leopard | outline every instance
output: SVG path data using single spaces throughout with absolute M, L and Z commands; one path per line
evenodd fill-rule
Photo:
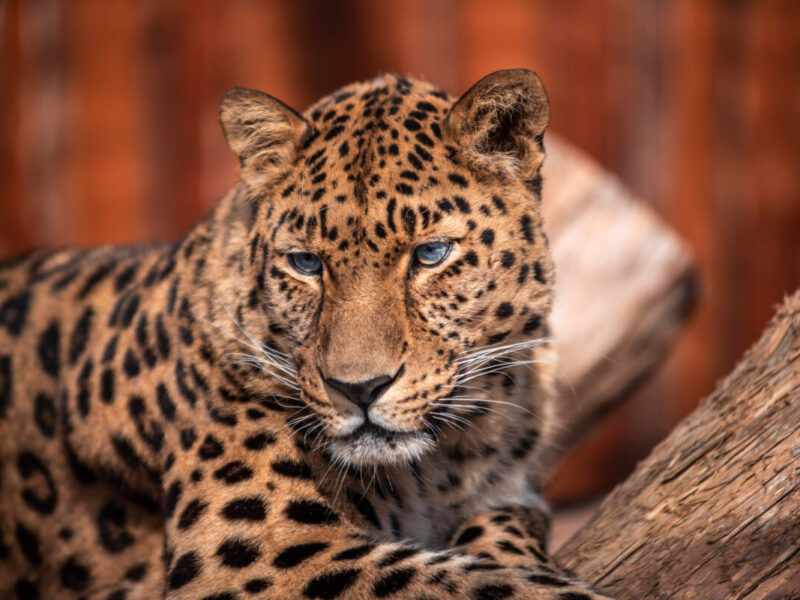
M 553 300 L 553 263 L 541 216 L 544 137 L 551 109 L 540 77 L 526 69 L 511 69 L 488 74 L 457 99 L 424 80 L 389 74 L 345 86 L 299 113 L 266 93 L 236 87 L 222 98 L 219 117 L 225 139 L 239 162 L 237 181 L 205 218 L 177 243 L 38 250 L 0 263 L 0 597 L 23 599 L 170 600 L 323 599 L 597 600 L 609 597 L 556 563 L 547 551 L 549 518 L 542 494 L 542 449 L 556 428 L 555 353 L 547 324 Z

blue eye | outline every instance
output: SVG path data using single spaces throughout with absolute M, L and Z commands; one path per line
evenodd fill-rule
M 294 252 L 287 255 L 287 259 L 289 263 L 295 270 L 304 275 L 315 275 L 322 272 L 322 262 L 316 255 L 306 252 Z
M 427 267 L 432 267 L 442 262 L 449 254 L 453 245 L 448 242 L 437 242 L 439 241 L 422 244 L 414 249 L 414 259 L 417 264 Z

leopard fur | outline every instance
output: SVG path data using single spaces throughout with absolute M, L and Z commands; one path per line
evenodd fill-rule
M 605 596 L 561 570 L 545 553 L 547 521 L 536 478 L 538 449 L 552 427 L 552 357 L 546 327 L 552 296 L 553 269 L 540 213 L 542 140 L 549 112 L 545 91 L 534 73 L 516 69 L 486 76 L 457 101 L 429 84 L 392 75 L 348 86 L 317 102 L 302 116 L 265 94 L 237 88 L 224 97 L 220 114 L 225 137 L 242 164 L 239 181 L 209 216 L 178 243 L 163 246 L 42 251 L 0 265 L 0 598 L 168 599 L 227 600 L 254 598 L 428 599 L 432 598 L 594 600 Z M 419 262 L 418 247 L 428 243 L 449 253 L 437 264 Z M 298 269 L 299 259 L 321 270 Z

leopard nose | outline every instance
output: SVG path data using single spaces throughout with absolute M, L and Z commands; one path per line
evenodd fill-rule
M 403 370 L 402 366 L 401 369 L 393 376 L 387 375 L 383 375 L 359 382 L 347 382 L 331 378 L 325 378 L 325 382 L 333 388 L 340 392 L 348 399 L 360 407 L 365 410 L 381 396 L 391 385 L 396 380 Z

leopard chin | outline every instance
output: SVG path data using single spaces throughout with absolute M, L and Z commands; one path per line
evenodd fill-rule
M 398 466 L 410 464 L 418 460 L 427 453 L 433 451 L 436 445 L 433 437 L 430 433 L 417 431 L 405 432 L 392 431 L 368 421 L 346 436 L 333 437 L 329 442 L 328 449 L 334 461 L 347 467 L 360 469 L 365 467 L 384 466 Z

